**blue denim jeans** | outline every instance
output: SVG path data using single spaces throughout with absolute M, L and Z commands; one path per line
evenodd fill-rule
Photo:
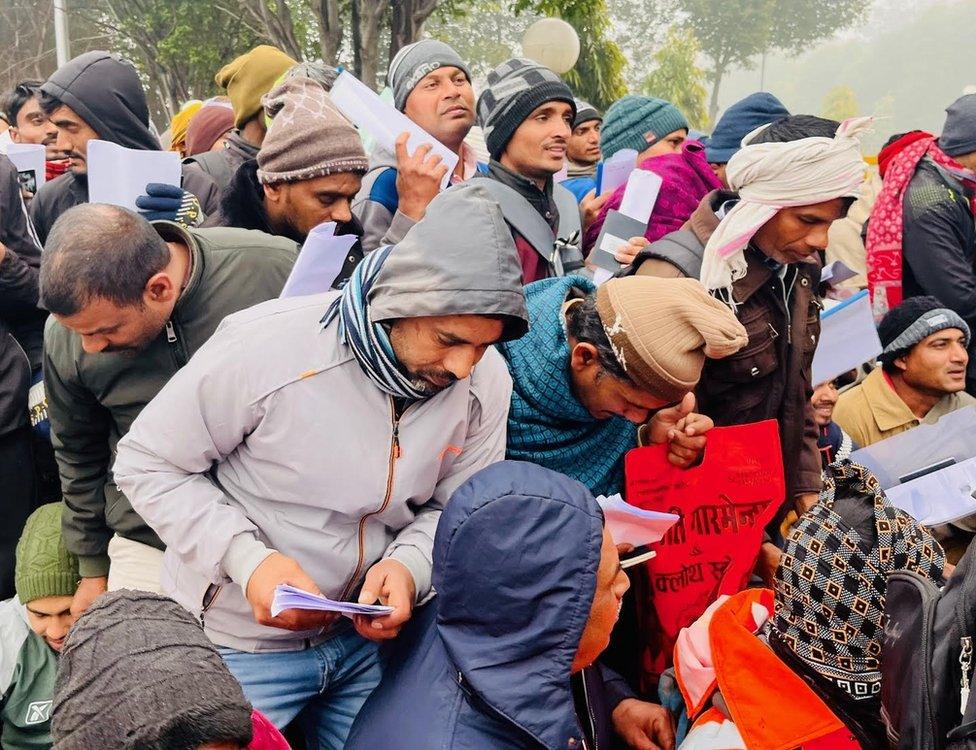
M 381 673 L 377 644 L 363 638 L 350 629 L 314 647 L 297 651 L 252 653 L 221 647 L 219 652 L 232 673 L 241 684 L 248 700 L 281 730 L 298 716 L 309 750 L 342 750 L 355 718 L 364 703 L 380 681 Z

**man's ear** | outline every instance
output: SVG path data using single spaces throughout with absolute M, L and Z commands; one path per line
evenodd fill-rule
M 148 281 L 144 289 L 144 298 L 149 302 L 158 304 L 169 301 L 179 296 L 179 290 L 168 273 L 162 271 L 152 276 Z
M 599 367 L 599 357 L 597 348 L 593 344 L 586 342 L 579 342 L 574 345 L 571 352 L 571 358 L 570 363 L 571 369 L 578 373 L 583 372 L 593 367 Z
M 896 368 L 902 372 L 907 371 L 908 367 L 907 362 L 907 358 L 908 354 L 906 354 L 897 358 L 893 360 L 893 363 Z
M 20 142 L 19 137 L 20 139 L 19 131 L 16 126 L 10 126 L 7 131 L 9 134 L 12 141 L 16 143 Z
M 283 199 L 284 189 L 284 183 L 272 185 L 270 184 L 264 184 L 262 185 L 265 197 L 270 203 L 277 204 Z

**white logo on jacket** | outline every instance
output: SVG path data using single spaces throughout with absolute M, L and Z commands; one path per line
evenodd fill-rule
M 32 702 L 28 705 L 25 720 L 25 725 L 34 725 L 44 723 L 50 719 L 52 704 L 52 700 L 36 701 Z

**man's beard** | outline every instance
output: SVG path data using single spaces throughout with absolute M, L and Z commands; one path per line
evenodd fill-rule
M 427 397 L 434 396 L 450 387 L 457 382 L 457 378 L 449 372 L 438 370 L 421 370 L 416 372 L 406 372 L 407 375 L 413 388 Z M 449 381 L 442 385 L 427 379 L 432 378 L 439 380 L 444 380 Z

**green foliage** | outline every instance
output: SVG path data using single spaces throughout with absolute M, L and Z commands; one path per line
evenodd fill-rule
M 859 108 L 855 92 L 848 85 L 837 85 L 828 92 L 824 99 L 822 107 L 822 116 L 834 120 L 841 121 L 859 115 Z
M 616 42 L 609 38 L 611 31 L 606 0 L 514 0 L 513 9 L 516 14 L 528 12 L 545 16 L 561 18 L 573 26 L 579 35 L 581 46 L 580 57 L 575 67 L 563 77 L 576 95 L 588 101 L 601 110 L 628 93 L 622 76 L 626 61 Z
M 691 125 L 700 130 L 708 130 L 710 121 L 706 110 L 707 90 L 705 86 L 706 74 L 696 63 L 701 48 L 693 33 L 688 30 L 673 28 L 669 33 L 664 44 L 652 57 L 656 67 L 643 81 L 640 88 L 643 93 L 661 98 L 671 102 L 683 112 Z

